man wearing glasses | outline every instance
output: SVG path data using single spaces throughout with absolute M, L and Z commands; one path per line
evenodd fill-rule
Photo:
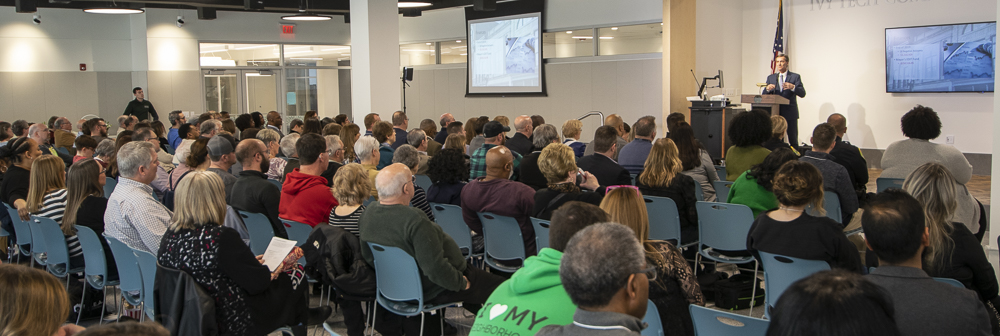
M 105 139 L 108 139 L 108 135 L 107 126 L 106 122 L 101 118 L 93 118 L 84 123 L 84 129 L 98 144 Z

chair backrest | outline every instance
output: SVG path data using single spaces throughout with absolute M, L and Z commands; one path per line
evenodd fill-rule
M 632 183 L 632 185 L 636 185 L 636 181 L 638 176 L 638 174 L 630 174 L 631 179 Z
M 453 239 L 460 249 L 465 248 L 471 252 L 472 246 L 470 229 L 464 221 L 461 208 L 455 205 L 447 204 L 431 203 L 430 206 L 435 217 L 435 221 L 442 229 L 446 233 Z
M 143 295 L 143 309 L 147 315 L 155 320 L 154 312 L 155 310 L 154 294 L 157 265 L 157 260 L 155 256 L 148 252 L 132 249 L 133 252 L 138 262 L 142 281 Z
M 368 242 L 370 248 L 373 255 L 377 286 L 379 295 L 393 301 L 406 301 L 413 300 L 418 301 L 418 306 L 423 308 L 423 292 L 420 275 L 420 271 L 413 257 L 401 249 Z
M 904 179 L 898 178 L 888 178 L 880 177 L 876 179 L 877 192 L 881 192 L 889 188 L 902 188 Z
M 721 178 L 725 179 L 727 174 L 727 171 L 726 166 L 723 166 L 715 165 L 714 168 L 716 171 L 718 176 Z
M 370 203 L 375 202 L 376 200 L 374 196 L 370 196 L 369 198 L 363 201 L 363 205 L 367 207 Z
M 696 208 L 699 220 L 699 240 L 701 245 L 718 249 L 732 251 L 740 251 L 746 249 L 747 236 L 754 220 L 752 211 L 746 205 L 725 203 L 705 202 L 696 202 Z
M 68 149 L 64 147 L 57 147 L 56 150 L 57 152 L 68 156 L 70 154 Z
M 418 174 L 419 175 L 414 175 L 415 179 L 415 183 L 418 187 L 419 186 L 425 190 L 425 191 L 433 184 L 430 178 L 426 175 Z
M 694 190 L 695 192 L 696 201 L 704 201 L 704 190 L 703 192 L 702 186 L 700 182 L 692 179 L 693 182 L 695 186 Z
M 30 245 L 31 243 L 32 236 L 30 228 L 27 223 L 21 220 L 17 210 L 7 206 L 8 213 L 14 229 L 16 236 L 16 245 Z
M 524 243 L 520 228 L 516 220 L 512 217 L 502 216 L 487 212 L 485 213 L 477 213 L 482 223 L 486 255 L 494 259 L 507 260 L 519 259 L 523 261 L 526 257 L 524 251 Z
M 676 245 L 681 241 L 681 232 L 679 214 L 676 204 L 672 199 L 665 197 L 643 196 L 648 214 L 649 222 L 649 239 L 671 241 Z
M 309 234 L 311 233 L 312 227 L 306 224 L 298 222 L 282 219 L 283 224 L 284 223 L 289 239 L 296 241 L 296 246 L 300 246 L 305 243 L 308 238 Z
M 46 264 L 51 265 L 66 264 L 67 269 L 69 260 L 68 251 L 65 237 L 58 223 L 49 218 L 36 216 L 32 216 L 33 223 L 29 224 L 33 229 L 33 238 L 35 233 L 38 233 L 45 242 L 45 251 L 47 255 Z
M 110 198 L 110 196 L 116 187 L 118 181 L 113 178 L 109 177 L 104 177 L 106 178 L 106 182 L 103 188 L 104 189 L 103 193 L 103 197 L 106 198 Z
M 114 238 L 105 235 L 105 238 L 109 245 L 112 251 L 118 271 L 120 280 L 120 289 L 124 292 L 140 291 L 140 295 L 138 299 L 142 300 L 143 283 L 137 257 L 131 248 L 120 241 Z
M 276 180 L 272 179 L 267 179 L 267 181 L 277 186 L 279 190 L 280 192 L 282 188 L 282 184 L 281 181 Z
M 933 279 L 939 282 L 945 283 L 959 288 L 967 288 L 960 281 L 950 278 L 935 277 Z
M 809 260 L 785 256 L 758 251 L 762 260 L 760 260 L 763 265 L 765 278 L 765 300 L 769 306 L 773 307 L 777 302 L 783 292 L 796 281 L 821 271 L 830 270 L 830 266 L 826 261 L 816 260 Z
M 728 198 L 729 192 L 733 183 L 728 181 L 713 181 L 713 186 L 716 192 L 717 198 L 717 202 L 724 203 L 728 202 Z M 724 175 L 719 176 L 725 176 Z
M 262 255 L 266 250 L 272 238 L 275 236 L 269 220 L 265 215 L 258 213 L 254 213 L 242 211 L 237 211 L 242 219 L 245 226 L 250 237 L 250 248 L 255 255 Z
M 769 321 L 765 320 L 731 313 L 691 304 L 689 309 L 695 331 L 695 336 L 765 336 L 769 325 Z
M 831 218 L 839 223 L 843 223 L 842 217 L 841 206 L 838 194 L 831 191 L 824 191 L 824 204 L 823 206 L 826 213 L 825 217 Z M 809 214 L 815 216 L 819 216 L 819 213 L 811 206 L 807 206 L 806 211 Z
M 647 323 L 647 328 L 641 331 L 641 336 L 663 336 L 664 332 L 663 327 L 658 310 L 654 303 L 650 300 L 648 300 L 647 305 L 647 310 L 643 322 Z
M 74 225 L 82 249 L 85 263 L 85 274 L 88 282 L 96 288 L 103 289 L 107 276 L 107 270 L 106 257 L 103 245 L 94 231 L 88 227 L 79 225 Z
M 536 247 L 539 251 L 543 248 L 549 247 L 549 239 L 550 221 L 531 217 L 530 219 L 532 223 L 534 229 L 536 241 Z
M 29 219 L 29 221 L 24 222 L 24 225 L 28 227 L 28 229 L 31 233 L 31 253 L 36 262 L 42 265 L 47 265 L 47 259 L 40 259 L 41 255 L 48 251 L 45 236 L 42 231 L 41 226 L 36 224 L 33 219 Z

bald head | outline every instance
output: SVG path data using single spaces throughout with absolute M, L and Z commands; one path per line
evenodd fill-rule
M 610 114 L 605 119 L 605 125 L 613 127 L 617 131 L 619 136 L 623 136 L 625 134 L 624 127 L 624 123 L 622 118 L 616 114 Z
M 487 168 L 486 170 L 487 176 L 486 180 L 497 179 L 509 179 L 513 168 L 513 154 L 507 147 L 500 145 L 489 149 L 486 155 L 486 162 Z
M 244 167 L 251 167 L 257 153 L 261 153 L 266 154 L 268 149 L 261 140 L 255 139 L 245 139 L 237 144 L 235 151 L 237 159 Z
M 527 115 L 522 115 L 515 118 L 514 124 L 516 132 L 524 134 L 526 136 L 530 137 L 533 130 L 531 117 Z
M 847 124 L 846 119 L 843 115 L 838 113 L 834 113 L 827 118 L 827 123 L 834 127 L 838 137 L 843 137 L 846 132 L 847 128 Z
M 444 113 L 446 114 L 442 114 L 439 121 L 442 128 L 446 128 L 449 124 L 455 121 L 453 115 L 449 113 Z
M 407 166 L 401 163 L 396 163 L 387 166 L 378 172 L 375 182 L 379 198 L 380 203 L 384 205 L 408 205 L 413 196 L 414 189 L 411 183 L 412 179 L 412 172 Z

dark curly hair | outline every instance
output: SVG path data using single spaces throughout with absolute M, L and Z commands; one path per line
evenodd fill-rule
M 933 109 L 920 105 L 916 106 L 901 117 L 901 129 L 904 135 L 910 138 L 929 140 L 937 138 L 941 133 L 942 124 L 938 115 Z
M 463 153 L 456 149 L 444 149 L 429 159 L 427 175 L 435 184 L 455 184 L 469 179 L 470 173 L 465 161 L 465 157 Z
M 787 147 L 781 147 L 771 152 L 760 164 L 752 166 L 749 172 L 747 172 L 747 177 L 756 179 L 756 183 L 768 191 L 773 191 L 773 178 L 784 163 L 791 161 L 797 160 L 797 157 L 791 149 Z
M 742 113 L 737 113 L 730 122 L 727 134 L 733 145 L 739 147 L 745 147 L 749 146 L 760 145 L 769 139 L 771 135 L 772 128 L 769 114 L 763 110 L 755 109 L 748 112 Z

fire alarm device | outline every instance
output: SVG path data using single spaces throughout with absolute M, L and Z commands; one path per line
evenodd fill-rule
M 84 63 L 80 63 L 79 66 L 80 71 L 86 71 L 87 69 L 87 65 Z

